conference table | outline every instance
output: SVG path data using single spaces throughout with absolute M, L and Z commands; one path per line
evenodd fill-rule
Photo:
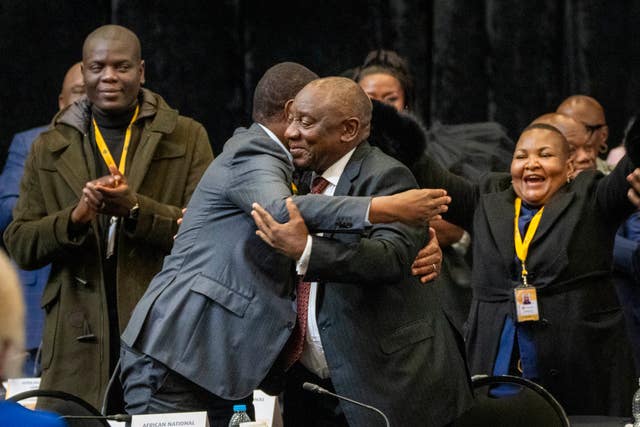
M 632 418 L 619 417 L 597 416 L 568 416 L 569 420 L 572 427 L 623 427 L 628 424 L 632 424 L 633 422 Z

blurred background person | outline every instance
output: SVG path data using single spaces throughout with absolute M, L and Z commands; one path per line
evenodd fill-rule
M 17 274 L 4 252 L 0 249 L 0 377 L 2 381 L 9 378 L 20 376 L 24 347 L 24 323 L 25 309 L 21 293 L 19 279 Z M 15 402 L 0 401 L 0 425 L 5 426 L 40 427 L 62 427 L 67 425 L 56 415 L 39 411 L 32 411 Z
M 47 266 L 33 270 L 18 270 L 26 305 L 26 345 L 27 357 L 25 361 L 23 375 L 29 377 L 40 375 L 40 366 L 38 360 L 38 352 L 42 338 L 42 330 L 44 319 L 44 312 L 39 305 L 43 290 L 48 278 L 51 266 Z M 18 199 L 20 183 L 23 173 L 26 159 L 33 142 L 40 133 L 48 128 L 48 126 L 40 126 L 14 135 L 9 150 L 7 161 L 0 177 L 0 236 L 13 218 L 12 211 Z M 66 73 L 58 99 L 59 110 L 62 110 L 86 94 L 81 69 L 81 63 L 77 62 Z
M 618 154 L 609 157 L 606 163 L 597 155 L 606 151 L 609 131 L 603 107 L 596 99 L 585 95 L 572 95 L 563 101 L 558 107 L 556 111 L 574 119 L 584 129 L 579 131 L 575 129 L 575 123 L 569 132 L 573 138 L 560 126 L 556 126 L 564 133 L 572 147 L 572 152 L 575 169 L 574 177 L 582 171 L 596 169 L 605 174 L 609 173 L 625 153 L 624 142 L 637 131 L 636 116 L 631 118 L 626 128 L 622 142 L 616 149 Z M 613 253 L 613 278 L 620 302 L 624 311 L 627 329 L 633 352 L 636 371 L 640 375 L 640 289 L 638 285 L 640 281 L 640 215 L 637 211 L 623 223 L 616 234 Z M 581 137 L 575 138 L 579 132 Z
M 384 107 L 374 102 L 371 134 L 369 141 L 408 166 L 416 176 L 421 175 L 415 170 L 425 152 L 450 171 L 474 181 L 488 171 L 507 171 L 513 145 L 502 126 L 494 122 L 464 124 L 447 126 L 437 123 L 427 131 L 415 113 L 415 102 L 414 83 L 407 61 L 394 51 L 381 49 L 369 52 L 360 66 L 348 72 L 371 99 L 384 103 L 405 114 L 398 116 L 385 111 Z M 469 234 L 461 228 L 442 220 L 433 220 L 430 224 L 435 231 L 442 253 L 442 268 L 436 272 L 437 263 L 423 261 L 421 265 L 414 265 L 414 274 L 423 275 L 439 274 L 436 284 L 446 310 L 456 326 L 461 329 L 467 317 L 471 298 L 471 255 L 468 251 L 471 242 Z M 430 187 L 428 182 L 417 182 L 423 188 Z
M 608 148 L 608 143 L 609 129 L 606 122 L 604 110 L 600 103 L 595 99 L 589 96 L 583 95 L 572 95 L 567 98 L 557 107 L 556 112 L 566 115 L 583 124 L 588 135 L 588 141 L 576 148 L 575 146 L 574 163 L 577 174 L 582 170 L 595 168 L 606 174 L 610 172 L 615 164 L 609 165 L 607 161 L 602 160 L 598 155 L 607 152 Z M 617 159 L 619 160 L 624 154 L 624 147 Z

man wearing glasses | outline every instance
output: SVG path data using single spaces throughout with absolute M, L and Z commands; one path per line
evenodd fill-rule
M 607 175 L 613 169 L 606 162 L 598 157 L 598 154 L 606 152 L 608 148 L 607 142 L 609 131 L 605 118 L 604 110 L 598 101 L 591 97 L 584 95 L 572 95 L 564 100 L 558 107 L 556 112 L 571 117 L 584 125 L 589 137 L 583 144 L 577 145 L 572 143 L 572 147 L 575 151 L 574 158 L 574 163 L 576 175 L 583 170 L 596 169 Z
M 619 229 L 615 239 L 613 258 L 614 279 L 619 298 L 624 311 L 630 342 L 632 346 L 637 372 L 640 372 L 640 307 L 640 291 L 637 286 L 640 275 L 640 211 L 633 214 Z M 596 168 L 605 174 L 611 171 L 617 161 L 624 153 L 623 145 L 614 149 L 623 153 L 612 164 L 602 161 L 598 156 L 596 150 L 603 152 L 607 150 L 608 129 L 603 108 L 594 98 L 582 95 L 575 95 L 568 98 L 558 107 L 557 111 L 569 116 L 584 124 L 589 136 L 588 142 L 576 147 L 576 155 L 574 159 L 576 174 L 583 170 Z M 630 197 L 631 201 L 637 205 L 636 200 Z M 632 131 L 628 128 L 627 133 Z

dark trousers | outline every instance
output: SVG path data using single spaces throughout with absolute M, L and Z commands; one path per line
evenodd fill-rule
M 255 419 L 252 394 L 241 400 L 226 400 L 193 383 L 152 358 L 135 350 L 123 344 L 121 348 L 121 379 L 123 387 L 126 413 L 133 414 L 207 411 L 210 427 L 227 427 L 230 419 L 233 414 L 233 406 L 237 404 L 244 404 L 251 419 Z
M 285 387 L 283 399 L 284 403 L 283 417 L 284 427 L 349 427 L 341 407 L 339 400 L 330 396 L 316 394 L 302 389 L 302 383 L 307 382 L 316 384 L 334 393 L 336 393 L 330 380 L 324 380 L 309 371 L 301 363 L 295 363 L 291 369 L 286 373 Z

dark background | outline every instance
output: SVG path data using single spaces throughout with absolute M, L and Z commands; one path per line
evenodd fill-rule
M 81 44 L 87 34 L 101 24 L 116 23 L 131 28 L 141 38 L 149 88 L 161 94 L 171 106 L 205 124 L 217 154 L 235 127 L 249 123 L 253 87 L 263 72 L 274 63 L 286 60 L 298 61 L 322 75 L 337 74 L 360 63 L 369 50 L 382 47 L 394 49 L 409 59 L 416 78 L 418 110 L 426 122 L 456 123 L 495 120 L 506 126 L 512 139 L 536 116 L 554 109 L 564 97 L 574 93 L 591 94 L 604 105 L 611 131 L 610 145 L 618 144 L 626 119 L 638 108 L 640 1 L 572 0 L 511 1 L 495 0 L 333 0 L 319 1 L 175 0 L 137 1 L 1 0 L 0 5 L 0 47 L 2 92 L 0 96 L 0 165 L 13 133 L 48 122 L 56 110 L 60 85 L 67 68 L 81 57 Z

